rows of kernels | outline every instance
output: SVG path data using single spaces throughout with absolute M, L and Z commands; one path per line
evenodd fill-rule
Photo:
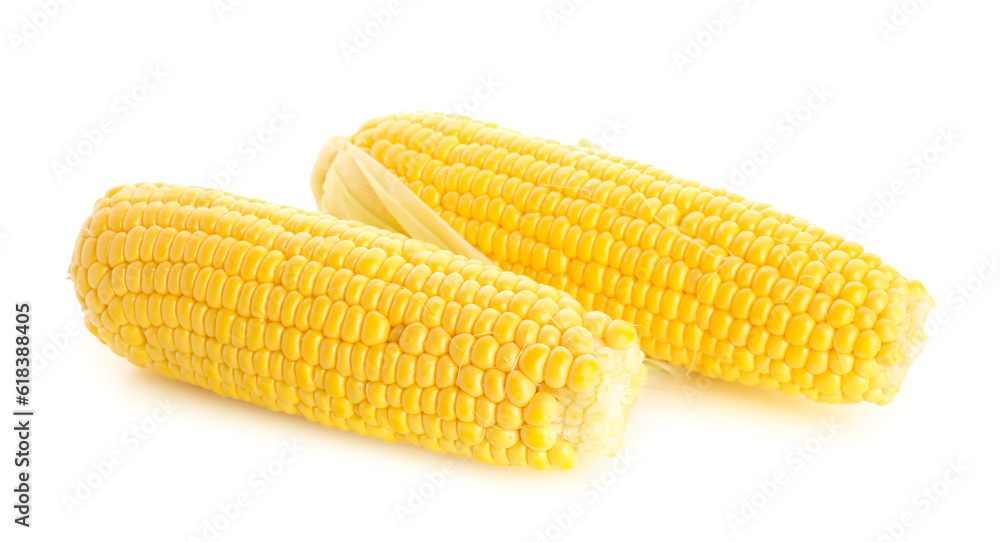
M 335 427 L 387 440 L 411 442 L 429 449 L 496 464 L 536 468 L 569 468 L 575 461 L 575 452 L 551 427 L 558 410 L 534 381 L 510 362 L 524 349 L 515 342 L 517 333 L 497 331 L 498 323 L 529 335 L 530 347 L 565 353 L 560 341 L 568 335 L 576 351 L 568 365 L 560 354 L 539 358 L 530 372 L 554 373 L 554 379 L 575 383 L 581 393 L 597 388 L 599 377 L 574 365 L 587 362 L 590 351 L 582 346 L 583 306 L 558 291 L 527 278 L 467 260 L 410 239 L 362 225 L 199 188 L 144 184 L 115 188 L 99 201 L 81 231 L 70 269 L 89 329 L 116 352 L 135 364 L 234 397 Z
M 671 175 L 652 166 L 520 134 L 491 124 L 443 114 L 411 113 L 372 119 L 351 140 L 405 179 L 410 188 L 471 243 L 503 267 L 564 290 L 590 309 L 632 322 L 638 328 L 643 349 L 650 356 L 693 368 L 707 375 L 771 388 L 825 402 L 890 401 L 900 382 L 886 379 L 886 371 L 901 360 L 906 339 L 900 332 L 912 305 L 926 295 L 918 281 L 909 281 L 855 243 L 767 205 Z

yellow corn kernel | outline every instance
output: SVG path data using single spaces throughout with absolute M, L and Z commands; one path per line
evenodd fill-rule
M 570 390 L 578 392 L 585 392 L 590 391 L 597 387 L 600 379 L 600 364 L 594 356 L 586 354 L 577 357 L 574 361 L 570 369 L 567 381 L 567 386 Z
M 524 421 L 529 424 L 535 426 L 545 426 L 549 425 L 557 418 L 560 409 L 557 401 L 553 395 L 547 392 L 538 392 L 532 398 L 529 404 L 524 410 Z
M 509 448 L 519 441 L 520 436 L 518 431 L 502 429 L 490 427 L 486 429 L 485 435 L 490 444 L 499 448 Z
M 618 349 L 626 348 L 636 343 L 637 339 L 635 328 L 627 322 L 620 320 L 608 322 L 604 327 L 604 339 L 610 347 Z
M 521 429 L 520 433 L 521 439 L 529 449 L 539 451 L 544 451 L 552 448 L 555 444 L 557 437 L 556 429 L 550 425 L 538 427 L 534 426 L 528 426 Z
M 523 424 L 523 412 L 520 408 L 507 401 L 498 402 L 497 413 L 497 423 L 501 428 L 510 430 L 519 429 Z
M 515 369 L 507 376 L 506 393 L 506 399 L 518 407 L 523 407 L 527 405 L 536 391 L 536 386 L 524 373 L 519 370 Z

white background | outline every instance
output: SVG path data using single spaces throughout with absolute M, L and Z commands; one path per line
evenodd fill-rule
M 389 2 L 246 2 L 220 17 L 212 0 L 165 2 L 71 2 L 48 19 L 35 0 L 7 0 L 0 9 L 2 84 L 0 255 L 4 411 L 13 407 L 13 301 L 32 301 L 35 345 L 32 529 L 12 525 L 14 432 L 1 436 L 4 540 L 188 540 L 243 490 L 252 502 L 222 533 L 221 540 L 537 540 L 540 532 L 565 540 L 890 540 L 887 528 L 908 541 L 985 539 L 996 534 L 998 463 L 995 388 L 999 375 L 996 343 L 1000 286 L 983 260 L 1000 254 L 997 224 L 1000 68 L 996 2 L 928 0 L 891 31 L 884 26 L 901 0 L 698 2 L 564 2 L 565 21 L 546 16 L 559 2 L 403 2 L 387 24 L 375 28 L 373 12 L 387 9 Z M 909 277 L 921 280 L 938 301 L 932 338 L 891 405 L 830 406 L 737 385 L 654 374 L 635 411 L 624 446 L 631 460 L 588 459 L 569 472 L 542 473 L 489 467 L 328 429 L 139 371 L 87 334 L 66 272 L 77 231 L 94 201 L 112 186 L 144 180 L 204 185 L 232 159 L 241 171 L 225 185 L 229 191 L 308 209 L 315 207 L 307 183 L 315 154 L 328 136 L 349 134 L 370 117 L 406 110 L 448 110 L 456 107 L 523 132 L 571 142 L 582 136 L 598 140 L 615 152 L 715 186 L 731 180 L 731 169 L 772 136 L 779 148 L 737 190 L 843 233 L 865 207 L 879 215 L 854 236 Z M 117 449 L 125 459 L 80 506 L 68 508 L 63 501 Z M 303 449 L 260 494 L 249 478 L 293 440 Z M 104 119 L 113 129 L 67 174 L 52 169 Z M 253 157 L 239 146 L 270 123 L 276 107 L 295 118 Z M 800 126 L 791 133 L 781 119 L 807 102 L 813 87 L 831 94 Z M 443 485 L 400 521 L 397 512 L 415 490 L 444 468 Z M 910 161 L 935 143 L 939 129 L 958 136 L 917 176 Z M 120 435 L 144 421 L 151 434 L 134 449 Z M 378 34 L 351 56 L 343 52 L 366 24 Z M 940 482 L 951 461 L 970 467 L 953 483 Z M 699 35 L 704 47 L 679 69 L 678 58 Z M 928 506 L 912 497 L 927 488 L 947 493 Z M 160 400 L 176 406 L 163 422 L 150 422 Z M 903 190 L 884 206 L 876 196 L 895 182 Z M 767 498 L 755 494 L 777 477 L 785 482 Z M 145 99 L 123 110 L 120 94 L 133 92 Z M 754 517 L 733 528 L 746 498 Z M 139 91 L 148 69 L 166 74 Z M 575 502 L 583 514 L 557 525 Z M 44 22 L 33 34 L 21 17 Z M 820 429 L 832 418 L 835 432 Z

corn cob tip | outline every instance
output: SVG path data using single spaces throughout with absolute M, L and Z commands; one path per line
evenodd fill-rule
M 613 320 L 603 333 L 595 333 L 593 355 L 597 364 L 591 369 L 601 378 L 591 392 L 574 392 L 572 380 L 567 388 L 556 391 L 556 398 L 563 407 L 562 414 L 555 423 L 559 438 L 572 444 L 579 455 L 614 456 L 622 445 L 624 433 L 632 408 L 637 402 L 648 373 L 643 361 L 644 357 L 633 331 L 631 343 L 617 345 L 614 326 L 623 325 L 631 329 L 631 325 L 620 320 Z M 573 379 L 575 369 L 570 369 L 569 379 Z
M 923 328 L 931 309 L 935 306 L 935 302 L 919 281 L 911 280 L 907 282 L 906 292 L 899 303 L 901 309 L 901 317 L 896 325 L 898 337 L 892 345 L 883 346 L 875 358 L 881 367 L 888 384 L 882 391 L 881 395 L 873 394 L 870 400 L 879 405 L 885 405 L 892 401 L 913 362 L 922 351 L 928 338 Z

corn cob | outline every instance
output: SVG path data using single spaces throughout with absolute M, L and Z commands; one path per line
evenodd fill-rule
M 403 183 L 469 244 L 502 267 L 570 293 L 585 307 L 635 324 L 646 356 L 707 375 L 829 403 L 890 402 L 926 338 L 921 328 L 933 302 L 919 282 L 907 279 L 858 244 L 770 206 L 674 176 L 658 168 L 619 157 L 581 141 L 581 146 L 564 145 L 459 116 L 430 113 L 404 113 L 369 120 L 349 140 L 334 138 L 322 150 L 312 174 L 312 187 L 321 211 L 343 206 L 334 194 L 356 191 L 374 178 L 385 185 L 378 193 L 390 194 Z M 344 149 L 368 152 L 376 163 L 344 161 Z M 383 226 L 405 232 L 388 221 Z
M 632 325 L 584 309 L 570 296 L 533 280 L 441 250 L 432 245 L 357 223 L 201 188 L 154 184 L 115 187 L 96 203 L 80 232 L 69 271 L 90 332 L 135 365 L 232 397 L 333 427 L 389 441 L 400 441 L 490 464 L 540 469 L 573 467 L 578 454 L 614 455 L 646 372 Z

